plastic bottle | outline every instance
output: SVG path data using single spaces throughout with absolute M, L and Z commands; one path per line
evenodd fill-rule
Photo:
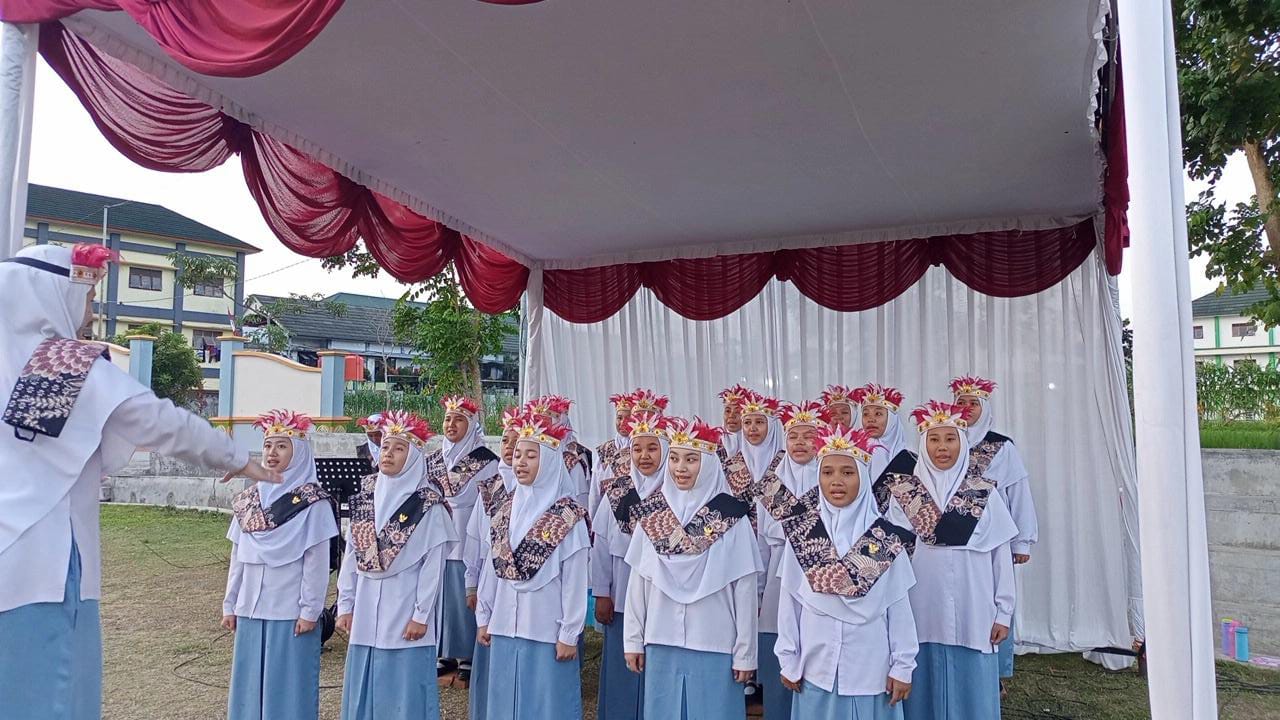
M 1235 659 L 1241 662 L 1248 662 L 1250 658 L 1248 628 L 1242 625 L 1235 628 Z
M 1234 621 L 1230 618 L 1223 618 L 1221 622 L 1221 652 L 1228 657 L 1234 656 L 1234 639 L 1231 630 Z

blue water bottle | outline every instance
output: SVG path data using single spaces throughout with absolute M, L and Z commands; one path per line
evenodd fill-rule
M 1250 658 L 1248 628 L 1244 626 L 1237 626 L 1235 633 L 1235 659 L 1241 662 L 1248 662 Z

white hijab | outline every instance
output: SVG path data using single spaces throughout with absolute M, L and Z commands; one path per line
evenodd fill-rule
M 884 448 L 890 462 L 902 451 L 906 449 L 906 438 L 900 417 L 897 412 L 884 408 L 887 413 L 887 417 L 885 429 L 881 437 L 876 439 Z
M 577 494 L 576 485 L 565 467 L 562 450 L 550 448 L 539 443 L 534 443 L 539 451 L 539 468 L 532 484 L 526 485 L 517 481 L 513 493 L 511 518 L 507 534 L 512 550 L 516 549 L 537 520 L 557 501 L 564 497 L 572 498 Z M 590 542 L 585 523 L 578 522 L 532 579 L 524 581 L 514 581 L 515 589 L 521 592 L 535 591 L 558 577 L 563 560 L 588 547 Z M 529 444 L 533 441 L 523 440 L 517 444 Z
M 679 603 L 690 604 L 713 594 L 735 581 L 764 570 L 758 545 L 748 517 L 743 517 L 722 537 L 706 551 L 698 555 L 661 555 L 655 549 L 652 542 L 642 530 L 634 535 L 625 559 L 635 572 L 650 581 L 669 597 Z M 701 467 L 693 488 L 687 491 L 680 490 L 671 475 L 669 466 L 664 469 L 661 491 L 681 525 L 687 524 L 698 510 L 719 493 L 729 491 L 722 464 L 716 454 L 703 452 L 701 456 Z
M 232 519 L 227 537 L 235 546 L 236 558 L 243 563 L 280 567 L 300 559 L 308 549 L 338 535 L 338 527 L 331 505 L 327 502 L 316 502 L 304 509 L 299 516 L 272 530 L 244 534 L 237 519 Z M 318 484 L 312 447 L 306 439 L 290 438 L 294 455 L 282 474 L 284 479 L 280 484 L 260 482 L 256 483 L 263 509 L 267 509 L 277 500 L 309 482 Z
M 630 476 L 636 491 L 641 499 L 646 498 L 661 486 L 666 475 L 666 458 L 669 451 L 669 445 L 666 438 L 659 438 L 660 450 L 660 464 L 652 475 L 644 475 L 633 462 L 631 465 L 632 471 Z M 609 541 L 609 551 L 612 556 L 625 558 L 633 536 L 618 531 L 611 534 Z M 593 527 L 599 528 L 604 527 L 603 523 L 615 523 L 616 519 L 612 519 L 612 506 L 606 497 L 597 507 L 593 519 Z M 611 516 L 606 519 L 605 514 Z
M 927 432 L 920 433 L 918 449 L 919 457 L 916 467 L 916 473 L 940 509 L 944 510 L 962 483 L 969 469 L 971 460 L 969 439 L 965 431 L 960 431 L 960 455 L 956 463 L 948 470 L 938 469 L 927 453 Z M 983 552 L 990 551 L 1015 537 L 1017 533 L 1017 528 L 1006 505 L 997 492 L 991 492 L 988 496 L 987 505 L 967 544 L 962 548 Z M 898 507 L 895 502 L 890 507 Z
M 802 465 L 794 461 L 788 452 L 783 458 L 775 472 L 785 487 L 798 497 L 806 493 L 818 484 L 818 476 L 819 464 L 816 457 L 806 464 Z
M 405 501 L 423 485 L 425 479 L 426 467 L 425 457 L 420 449 L 412 443 L 408 443 L 408 454 L 403 468 L 399 474 L 389 476 L 379 470 L 377 483 L 374 492 L 375 522 L 376 526 L 375 530 L 381 530 Z
M 477 417 L 466 416 L 468 421 L 468 428 L 462 439 L 455 443 L 442 435 L 442 442 L 441 446 L 447 470 L 451 470 L 464 458 L 470 453 L 483 444 L 483 436 L 480 422 Z
M 783 563 L 779 574 L 783 588 L 791 593 L 800 603 L 816 612 L 830 616 L 848 624 L 863 624 L 883 616 L 889 606 L 907 596 L 909 590 L 916 582 L 907 552 L 901 552 L 868 593 L 859 598 L 814 592 L 788 543 L 787 560 Z M 819 490 L 819 511 L 822 522 L 839 555 L 843 557 L 853 545 L 880 516 L 870 491 L 870 469 L 868 464 L 855 460 L 859 475 L 858 493 L 853 502 L 842 508 L 832 505 Z M 820 459 L 812 465 L 820 466 Z
M 386 570 L 379 572 L 358 571 L 362 575 L 374 578 L 386 578 L 415 567 L 432 549 L 442 544 L 458 542 L 459 538 L 453 522 L 449 520 L 445 506 L 442 502 L 430 508 L 421 519 L 403 548 Z M 405 501 L 426 484 L 426 458 L 417 446 L 410 443 L 405 466 L 399 474 L 392 476 L 379 472 L 374 494 L 376 532 L 381 530 Z
M 745 429 L 742 433 L 741 447 L 747 466 L 755 480 L 760 480 L 764 472 L 779 452 L 785 450 L 785 439 L 781 423 L 776 417 L 765 415 L 767 426 L 766 436 L 758 445 L 754 445 L 746 438 Z
M 375 443 L 372 439 L 368 438 L 366 432 L 366 445 L 375 468 L 380 461 L 381 447 L 379 443 Z M 375 413 L 368 418 L 369 422 L 381 421 L 381 413 Z
M 128 440 L 106 431 L 106 420 L 117 407 L 129 398 L 149 393 L 148 389 L 108 361 L 96 360 L 59 437 L 39 436 L 30 442 L 16 438 L 13 426 L 0 425 L 0 533 L 0 552 L 7 550 L 21 535 L 51 512 L 75 484 L 93 454 L 100 451 L 104 474 L 114 473 L 127 463 L 135 448 Z M 8 404 L 13 389 L 37 345 L 49 338 L 74 339 L 82 322 L 90 286 L 71 282 L 68 276 L 10 261 L 0 263 L 0 344 L 0 411 Z M 15 257 L 71 271 L 71 249 L 53 245 L 36 245 L 19 251 Z
M 983 440 L 989 431 L 993 430 L 994 420 L 994 409 L 988 398 L 983 398 L 979 397 L 978 400 L 982 408 L 982 413 L 979 419 L 967 429 L 965 433 L 968 437 L 971 446 Z

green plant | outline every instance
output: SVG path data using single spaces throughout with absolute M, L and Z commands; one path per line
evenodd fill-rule
M 130 335 L 148 335 L 156 338 L 153 353 L 151 387 L 158 397 L 170 399 L 177 405 L 184 407 L 192 407 L 202 387 L 203 376 L 196 353 L 182 334 L 172 332 L 157 323 L 151 323 L 135 329 Z M 113 344 L 129 346 L 128 336 L 118 335 L 110 340 Z
M 348 390 L 345 396 L 344 413 L 353 418 L 366 417 L 374 413 L 390 410 L 408 410 L 427 420 L 432 427 L 437 429 L 441 426 L 444 414 L 439 401 L 440 395 L 432 395 L 392 391 L 388 392 L 368 390 Z M 485 434 L 496 435 L 501 434 L 501 415 L 507 409 L 517 404 L 516 397 L 504 395 L 487 395 L 482 398 L 482 417 Z

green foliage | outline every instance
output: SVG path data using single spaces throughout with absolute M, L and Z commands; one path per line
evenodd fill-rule
M 1280 423 L 1280 369 L 1273 367 L 1263 367 L 1253 362 L 1242 362 L 1234 366 L 1206 362 L 1197 365 L 1196 371 L 1198 411 L 1202 421 L 1225 423 L 1262 420 L 1271 423 Z
M 170 399 L 177 405 L 184 407 L 193 407 L 203 383 L 202 372 L 195 352 L 183 335 L 169 330 L 156 323 L 151 323 L 136 329 L 128 334 L 137 335 L 149 335 L 155 337 L 151 387 L 157 396 Z M 127 336 L 119 335 L 111 339 L 113 344 L 129 346 Z
M 1259 449 L 1280 450 L 1280 424 L 1263 422 L 1233 422 L 1229 423 L 1204 422 L 1200 423 L 1200 439 L 1202 448 L 1236 449 Z
M 388 410 L 407 410 L 425 418 L 435 430 L 441 427 L 444 413 L 439 400 L 444 393 L 434 395 L 399 392 L 386 392 L 367 390 L 354 390 L 346 392 L 344 410 L 346 415 L 354 418 L 367 417 L 371 414 Z M 504 395 L 487 395 L 482 398 L 482 417 L 486 434 L 497 435 L 501 433 L 501 416 L 504 411 L 518 403 L 516 397 Z
M 1277 212 L 1275 186 L 1280 183 L 1280 0 L 1175 0 L 1174 9 L 1185 162 L 1192 177 L 1210 182 L 1209 188 L 1187 207 L 1191 256 L 1206 256 L 1209 275 L 1225 278 L 1221 291 L 1242 292 L 1254 287 L 1267 288 L 1270 297 L 1250 308 L 1249 312 L 1269 328 L 1280 323 L 1280 227 L 1269 214 Z M 1214 195 L 1228 158 L 1243 150 L 1248 158 L 1258 194 L 1248 202 L 1229 207 Z

